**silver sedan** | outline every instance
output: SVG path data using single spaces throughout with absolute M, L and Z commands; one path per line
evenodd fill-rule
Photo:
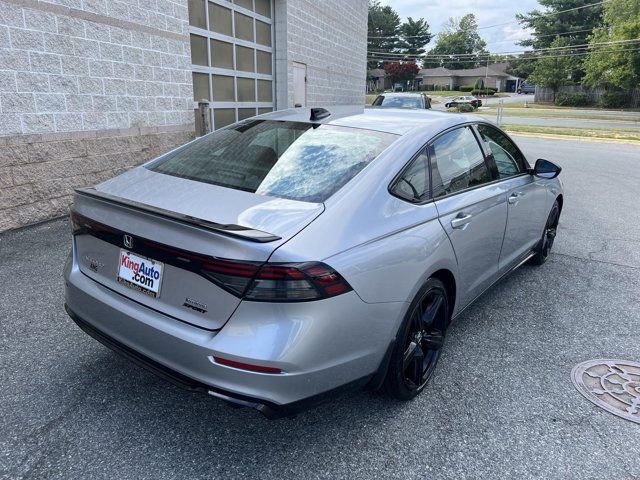
M 71 216 L 73 228 L 72 252 L 65 268 L 67 312 L 83 330 L 106 345 L 169 380 L 238 405 L 252 407 L 271 417 L 293 414 L 350 388 L 384 388 L 394 397 L 407 401 L 422 391 L 435 369 L 450 322 L 496 281 L 524 262 L 544 264 L 552 247 L 564 199 L 557 165 L 538 159 L 533 169 L 515 143 L 497 127 L 477 117 L 418 110 L 333 107 L 326 109 L 291 109 L 248 119 L 195 140 L 152 161 L 94 187 L 77 190 Z

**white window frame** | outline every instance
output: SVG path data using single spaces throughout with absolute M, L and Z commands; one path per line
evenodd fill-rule
M 226 0 L 205 0 L 205 12 L 206 25 L 210 27 L 209 16 L 209 3 L 217 4 L 231 10 L 232 37 L 226 35 L 189 25 L 189 33 L 207 38 L 207 63 L 211 64 L 211 39 L 223 41 L 232 44 L 233 63 L 236 67 L 236 45 L 252 48 L 254 52 L 254 69 L 257 69 L 257 58 L 256 51 L 260 50 L 271 54 L 271 66 L 272 74 L 267 74 L 191 64 L 191 72 L 208 74 L 209 88 L 209 95 L 213 97 L 212 75 L 222 75 L 232 77 L 234 84 L 234 101 L 216 101 L 210 100 L 209 106 L 212 129 L 216 129 L 214 117 L 214 109 L 234 109 L 236 122 L 238 119 L 238 109 L 253 108 L 269 108 L 274 109 L 275 101 L 275 51 L 274 44 L 275 40 L 274 25 L 274 0 L 270 0 L 271 18 L 266 17 L 254 11 L 249 10 Z M 271 81 L 272 90 L 271 94 L 272 100 L 268 102 L 238 102 L 237 78 L 246 78 Z M 253 42 L 235 38 L 235 12 L 251 17 L 253 21 Z M 256 19 L 270 25 L 271 35 L 271 47 L 256 43 Z M 258 99 L 258 84 L 256 80 L 254 86 L 255 99 Z M 198 109 L 198 101 L 193 101 L 193 108 Z M 252 0 L 253 7 L 255 11 L 255 0 Z

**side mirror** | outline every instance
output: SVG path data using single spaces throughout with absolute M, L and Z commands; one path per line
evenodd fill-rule
M 531 173 L 536 176 L 541 178 L 550 179 L 556 178 L 560 173 L 562 169 L 555 164 L 547 160 L 543 159 L 538 159 L 535 164 L 533 171 Z

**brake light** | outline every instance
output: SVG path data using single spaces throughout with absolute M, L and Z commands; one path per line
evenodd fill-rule
M 232 261 L 215 259 L 202 264 L 202 274 L 230 292 L 247 300 L 260 301 L 290 302 L 315 300 L 331 297 L 352 290 L 351 286 L 335 271 L 326 265 L 318 262 L 291 264 L 265 264 L 260 267 L 258 263 Z
M 286 302 L 317 300 L 331 297 L 353 290 L 343 277 L 330 267 L 320 262 L 307 263 L 278 265 L 279 264 L 265 264 L 257 273 L 244 296 L 246 300 Z
M 94 221 L 78 213 L 72 208 L 70 212 L 70 220 L 72 228 L 72 234 L 76 235 L 89 232 L 95 232 L 116 233 L 115 229 L 100 223 Z
M 208 259 L 202 262 L 202 268 L 200 273 L 228 291 L 233 294 L 240 297 L 242 296 L 257 273 L 260 267 L 260 263 L 246 262 L 239 262 L 214 258 L 215 259 Z
M 289 302 L 317 300 L 331 297 L 351 291 L 352 287 L 340 274 L 324 263 L 318 262 L 291 263 L 285 264 L 230 260 L 208 256 L 184 250 L 139 237 L 135 237 L 133 250 L 139 254 L 201 275 L 237 297 L 252 301 Z M 71 221 L 74 235 L 89 234 L 122 248 L 122 240 L 124 232 L 90 219 L 72 210 Z

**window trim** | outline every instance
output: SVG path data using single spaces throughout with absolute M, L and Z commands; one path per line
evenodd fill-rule
M 203 37 L 206 41 L 207 65 L 199 65 L 190 63 L 190 73 L 200 73 L 208 75 L 209 98 L 209 114 L 212 130 L 213 131 L 223 127 L 216 127 L 214 116 L 214 109 L 234 109 L 235 121 L 231 125 L 239 121 L 239 109 L 248 108 L 257 108 L 269 108 L 274 112 L 276 105 L 275 50 L 275 0 L 270 0 L 271 17 L 266 17 L 255 11 L 255 2 L 253 2 L 254 11 L 249 10 L 234 3 L 230 0 L 204 0 L 205 29 L 188 24 L 188 34 Z M 209 30 L 211 23 L 209 17 L 209 2 L 231 10 L 231 36 Z M 223 41 L 232 45 L 233 63 L 233 69 L 210 66 L 211 62 L 211 40 Z M 220 101 L 213 101 L 213 75 L 221 75 L 233 78 L 234 92 L 234 100 Z M 250 17 L 252 21 L 254 42 L 236 38 L 235 17 L 236 12 Z M 237 70 L 236 45 L 253 49 L 254 72 L 249 72 Z M 238 101 L 237 78 L 250 78 L 255 80 L 254 89 L 254 95 L 255 101 L 245 102 Z M 260 21 L 269 25 L 271 30 L 271 46 L 264 45 L 257 42 L 256 37 L 256 21 Z M 271 74 L 257 73 L 257 50 L 271 54 Z M 266 80 L 271 82 L 271 101 L 258 101 L 258 80 Z M 198 108 L 198 103 L 195 99 L 192 103 L 194 111 Z
M 487 122 L 479 121 L 472 121 L 458 124 L 448 128 L 438 133 L 425 142 L 410 158 L 389 183 L 387 190 L 390 195 L 408 203 L 415 205 L 424 205 L 444 199 L 473 190 L 502 182 L 505 182 L 525 175 L 531 176 L 530 169 L 517 175 L 504 178 L 495 178 L 491 181 L 483 184 L 470 187 L 435 198 L 433 197 L 430 148 L 435 140 L 444 135 L 456 129 L 464 127 L 470 127 L 476 137 L 476 141 L 478 142 L 486 164 L 493 176 L 493 171 L 488 163 L 488 156 L 483 145 L 484 142 L 479 138 L 480 133 L 476 131 L 478 125 L 487 125 L 496 128 L 506 136 L 518 149 L 522 153 L 516 143 L 502 130 Z M 392 189 L 400 178 L 425 148 L 428 148 L 427 152 L 429 157 L 429 198 L 421 201 L 414 201 L 395 194 Z M 530 164 L 523 153 L 523 157 L 527 165 Z

